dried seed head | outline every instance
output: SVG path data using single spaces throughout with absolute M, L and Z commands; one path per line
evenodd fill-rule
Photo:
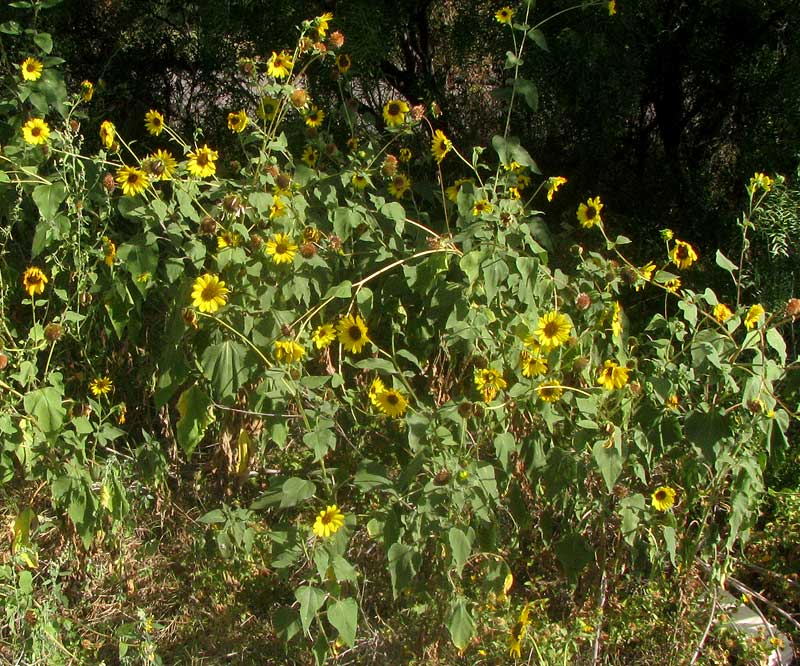
M 45 327 L 44 332 L 44 338 L 50 342 L 55 342 L 61 337 L 63 333 L 63 329 L 61 325 L 57 323 L 50 323 Z
M 288 190 L 291 184 L 291 179 L 289 175 L 284 173 L 279 173 L 275 178 L 276 185 L 282 190 Z
M 345 37 L 339 30 L 332 32 L 329 36 L 329 43 L 333 49 L 337 49 L 341 48 L 345 41 Z
M 308 95 L 305 89 L 296 89 L 291 92 L 290 96 L 290 100 L 293 106 L 298 109 L 305 107 L 308 102 Z
M 106 173 L 103 178 L 103 186 L 110 195 L 114 190 L 116 186 L 114 177 L 111 173 Z
M 392 177 L 396 174 L 398 165 L 398 160 L 395 156 L 390 154 L 385 158 L 383 163 L 381 169 L 382 174 L 386 177 Z
M 303 258 L 309 259 L 316 255 L 317 251 L 316 247 L 313 243 L 309 242 L 301 245 L 300 249 L 300 253 Z
M 217 223 L 215 219 L 210 216 L 205 216 L 201 221 L 199 226 L 199 230 L 201 234 L 207 234 L 212 235 L 216 233 L 217 227 Z
M 794 318 L 800 315 L 800 299 L 796 298 L 792 298 L 788 300 L 786 307 L 786 315 Z
M 578 296 L 576 300 L 576 305 L 577 309 L 582 311 L 588 309 L 591 305 L 592 302 L 590 296 L 584 292 L 581 292 Z

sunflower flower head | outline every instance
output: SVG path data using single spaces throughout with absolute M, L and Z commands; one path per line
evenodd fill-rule
M 291 57 L 286 51 L 282 51 L 279 53 L 273 51 L 271 56 L 267 63 L 267 71 L 268 75 L 278 78 L 285 78 L 290 75 L 293 65 Z
M 164 128 L 164 116 L 157 110 L 150 109 L 145 115 L 145 128 L 152 136 L 159 136 L 162 132 Z
M 359 314 L 350 314 L 340 319 L 336 326 L 338 340 L 348 353 L 360 353 L 364 346 L 370 341 L 366 324 Z
M 274 342 L 274 356 L 278 362 L 289 364 L 302 360 L 305 355 L 305 351 L 302 345 L 293 340 L 278 340 Z
M 452 149 L 452 143 L 442 130 L 437 129 L 434 133 L 431 143 L 431 153 L 439 165 L 442 162 L 447 153 Z
M 244 109 L 236 112 L 230 112 L 227 117 L 227 125 L 229 130 L 235 133 L 242 133 L 248 124 L 248 117 Z
M 551 177 L 548 181 L 548 185 L 547 198 L 548 202 L 552 201 L 555 194 L 561 186 L 567 183 L 567 179 L 563 177 Z
M 565 343 L 569 338 L 571 330 L 571 324 L 568 318 L 564 315 L 556 311 L 551 311 L 539 318 L 534 334 L 538 340 L 543 350 L 547 353 Z
M 190 174 L 196 177 L 201 178 L 212 176 L 216 173 L 216 161 L 219 156 L 217 151 L 210 149 L 205 143 L 202 147 L 188 153 L 189 160 L 187 166 Z
M 350 69 L 352 65 L 352 61 L 350 55 L 345 53 L 341 53 L 336 56 L 336 65 L 338 70 L 340 74 L 346 74 Z
M 671 261 L 681 270 L 689 268 L 693 262 L 697 261 L 698 257 L 693 247 L 688 243 L 677 239 L 673 248 L 670 254 Z
M 224 282 L 220 280 L 216 274 L 204 274 L 196 279 L 193 285 L 192 295 L 192 303 L 201 313 L 213 313 L 226 304 L 229 291 Z
M 676 492 L 671 486 L 660 486 L 651 494 L 651 502 L 653 507 L 658 511 L 665 512 L 671 509 L 675 505 Z
M 312 334 L 312 340 L 317 349 L 327 348 L 336 338 L 336 331 L 333 325 L 328 323 L 326 323 L 317 327 Z
M 406 115 L 410 110 L 408 104 L 402 100 L 394 100 L 394 99 L 387 102 L 383 108 L 383 117 L 386 123 L 390 127 L 398 127 L 405 123 Z
M 502 24 L 510 25 L 513 19 L 514 11 L 510 6 L 504 6 L 495 13 L 495 20 Z
M 407 398 L 399 391 L 393 388 L 389 389 L 384 389 L 376 392 L 374 403 L 381 412 L 390 417 L 394 418 L 401 417 L 406 411 L 408 404 Z
M 324 510 L 319 513 L 313 525 L 313 533 L 320 538 L 328 538 L 337 532 L 344 524 L 344 515 L 339 509 L 337 505 L 330 505 Z
M 91 101 L 93 97 L 95 88 L 94 84 L 88 80 L 84 80 L 81 84 L 81 100 L 87 103 Z
M 169 151 L 161 149 L 157 149 L 154 153 L 150 154 L 142 163 L 142 167 L 150 176 L 155 181 L 164 181 L 171 180 L 174 172 L 177 167 L 177 163 L 175 159 Z
M 129 196 L 135 196 L 145 191 L 149 184 L 149 180 L 145 171 L 137 167 L 123 166 L 117 171 L 116 180 L 122 190 L 124 195 Z
M 42 118 L 32 118 L 25 123 L 22 128 L 23 138 L 25 142 L 31 145 L 42 145 L 46 143 L 49 137 L 50 129 L 47 123 Z
M 89 388 L 92 394 L 96 397 L 101 397 L 106 395 L 113 391 L 113 384 L 111 380 L 107 375 L 93 379 L 89 384 Z
M 324 111 L 315 105 L 312 105 L 307 113 L 304 121 L 307 126 L 312 128 L 316 128 L 323 124 L 325 116 Z
M 530 378 L 543 375 L 547 373 L 548 369 L 547 359 L 537 353 L 526 350 L 522 352 L 520 360 L 521 364 L 521 368 L 523 376 Z
M 488 403 L 494 399 L 499 391 L 507 388 L 507 383 L 499 370 L 492 368 L 476 368 L 474 375 L 474 383 L 477 389 L 481 394 L 485 402 Z
M 713 316 L 716 321 L 722 324 L 728 321 L 733 315 L 733 314 L 729 307 L 724 304 L 719 303 L 714 307 L 713 312 Z
M 491 213 L 493 209 L 492 205 L 485 199 L 481 199 L 474 202 L 472 212 L 474 216 L 479 216 Z
M 99 132 L 101 141 L 104 148 L 108 150 L 112 148 L 114 144 L 116 132 L 114 124 L 107 120 L 101 123 Z
M 751 330 L 757 326 L 761 318 L 765 313 L 764 307 L 759 304 L 752 305 L 746 315 L 744 322 L 747 330 Z
M 603 206 L 599 196 L 587 200 L 587 202 L 580 204 L 577 210 L 577 218 L 582 227 L 586 228 L 590 228 L 602 223 L 601 213 Z
M 549 381 L 541 383 L 536 389 L 538 397 L 545 402 L 553 403 L 559 401 L 563 393 L 563 388 L 556 382 Z
M 265 250 L 267 254 L 275 264 L 280 264 L 284 263 L 288 264 L 292 263 L 298 247 L 288 235 L 280 233 L 273 236 L 266 244 Z
M 22 277 L 23 287 L 30 297 L 33 298 L 37 294 L 42 294 L 48 281 L 48 279 L 44 272 L 38 267 L 28 267 Z
M 614 390 L 623 388 L 628 383 L 629 375 L 629 368 L 619 366 L 616 362 L 610 360 L 606 360 L 603 367 L 599 372 L 597 384 L 608 390 Z
M 409 189 L 411 185 L 410 179 L 404 173 L 397 173 L 392 178 L 388 189 L 389 193 L 398 199 L 402 198 Z
M 28 81 L 36 81 L 41 77 L 43 69 L 43 63 L 40 61 L 32 57 L 27 57 L 21 64 L 21 72 L 23 80 Z

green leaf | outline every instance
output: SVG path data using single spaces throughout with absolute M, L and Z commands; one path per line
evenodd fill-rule
M 334 214 L 333 226 L 334 232 L 340 239 L 345 240 L 351 237 L 351 232 L 359 226 L 363 221 L 363 217 L 357 212 L 350 208 L 338 207 Z
M 717 457 L 717 443 L 730 435 L 730 423 L 721 409 L 706 413 L 702 412 L 694 412 L 686 418 L 684 426 L 684 433 L 689 442 L 702 452 L 707 461 L 713 463 Z
M 593 447 L 593 455 L 609 492 L 613 490 L 615 484 L 623 468 L 623 460 L 616 446 L 606 447 L 604 441 L 597 441 Z
M 318 610 L 321 608 L 325 600 L 326 595 L 323 590 L 310 586 L 302 586 L 295 590 L 295 597 L 300 604 L 300 617 L 302 626 L 304 633 L 308 634 L 310 625 L 314 619 Z
M 199 518 L 198 517 L 198 522 L 205 524 L 217 524 L 225 522 L 225 517 L 223 512 L 219 509 L 215 509 L 208 512 Z
M 64 421 L 66 411 L 62 404 L 62 392 L 54 387 L 45 387 L 26 394 L 23 401 L 26 413 L 34 417 L 41 430 L 46 433 L 51 433 L 60 429 Z
M 774 328 L 769 328 L 766 333 L 766 341 L 771 348 L 776 351 L 782 364 L 785 364 L 787 355 L 786 344 L 783 338 L 778 330 Z
M 524 61 L 518 57 L 515 53 L 511 51 L 506 51 L 506 58 L 504 64 L 504 69 L 511 69 L 518 66 L 522 65 Z
M 664 525 L 662 529 L 666 547 L 672 563 L 675 564 L 676 560 L 676 536 L 675 527 Z
M 466 534 L 457 527 L 452 527 L 449 532 L 449 538 L 452 554 L 452 559 L 458 576 L 460 577 L 464 567 L 471 553 L 471 544 Z
M 527 31 L 526 35 L 541 49 L 549 53 L 549 50 L 546 39 L 544 34 L 541 30 L 537 29 L 532 29 Z
M 46 54 L 50 54 L 53 47 L 53 43 L 51 35 L 47 33 L 39 33 L 34 36 L 33 40 L 36 45 Z
M 642 494 L 638 493 L 624 498 L 620 501 L 620 510 L 622 534 L 626 542 L 630 545 L 634 545 L 636 534 L 640 520 L 641 514 L 645 509 L 645 499 Z
M 358 613 L 358 605 L 355 599 L 347 598 L 329 605 L 327 609 L 327 617 L 332 626 L 339 632 L 339 636 L 345 644 L 352 647 L 355 643 Z
M 284 482 L 282 487 L 280 507 L 285 508 L 294 506 L 301 502 L 314 496 L 316 491 L 316 487 L 314 483 L 308 480 L 295 477 L 291 477 Z
M 192 386 L 181 394 L 176 406 L 180 416 L 176 426 L 178 443 L 189 458 L 197 445 L 202 439 L 208 426 L 214 419 L 213 413 L 210 412 L 211 400 L 206 393 L 196 386 Z
M 63 184 L 59 183 L 37 185 L 32 192 L 32 197 L 38 208 L 41 216 L 47 220 L 53 220 L 58 212 L 59 207 L 66 197 L 66 189 Z
M 247 368 L 244 362 L 245 350 L 243 345 L 234 341 L 226 340 L 218 344 L 209 346 L 202 355 L 201 362 L 204 374 L 210 382 L 215 394 L 219 400 L 234 396 L 247 377 Z
M 333 299 L 334 298 L 349 299 L 352 294 L 352 285 L 350 281 L 346 280 L 329 288 L 325 295 L 323 296 L 323 300 Z
M 451 611 L 447 622 L 447 626 L 453 643 L 458 649 L 462 650 L 466 648 L 475 632 L 475 624 L 467 608 L 467 603 L 464 597 L 458 596 L 451 606 Z
M 578 533 L 568 533 L 557 542 L 555 546 L 556 554 L 563 567 L 568 578 L 572 584 L 576 584 L 578 575 L 593 559 L 594 555 L 594 551 L 583 536 Z
M 528 152 L 521 146 L 518 137 L 508 137 L 507 139 L 499 135 L 495 135 L 492 139 L 492 145 L 497 153 L 502 163 L 507 165 L 514 161 L 523 166 L 529 167 L 534 173 L 539 174 L 541 173 L 538 167 Z
M 394 599 L 398 597 L 399 591 L 407 587 L 410 583 L 416 573 L 417 567 L 418 556 L 410 546 L 397 542 L 390 546 L 387 554 L 388 558 L 388 566 L 392 584 Z
M 538 111 L 539 103 L 538 88 L 534 83 L 526 79 L 518 78 L 513 84 L 515 90 L 518 95 L 522 96 L 529 108 L 534 112 Z
M 719 250 L 716 250 L 716 262 L 718 266 L 719 266 L 733 275 L 738 269 L 738 266 L 730 260 Z

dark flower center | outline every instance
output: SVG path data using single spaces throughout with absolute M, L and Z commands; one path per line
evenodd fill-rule
M 656 500 L 659 501 L 663 501 L 667 499 L 667 495 L 666 491 L 662 490 L 660 490 L 656 492 Z
M 389 393 L 386 397 L 387 402 L 391 404 L 392 405 L 397 405 L 399 401 L 398 396 L 392 393 Z
M 42 131 L 40 127 L 36 126 L 31 129 L 31 135 L 35 137 L 40 136 Z
M 597 212 L 595 208 L 591 206 L 590 205 L 587 209 L 586 214 L 586 218 L 590 220 L 595 218 L 597 214 Z
M 278 243 L 275 250 L 276 254 L 283 254 L 287 253 L 287 247 L 286 245 L 282 243 Z
M 684 259 L 688 258 L 688 249 L 681 245 L 677 247 L 676 252 L 676 257 L 679 259 Z
M 358 326 L 354 325 L 348 329 L 348 335 L 352 340 L 357 341 L 361 339 L 362 335 L 361 329 Z
M 400 113 L 400 107 L 398 103 L 394 102 L 393 102 L 389 104 L 388 110 L 388 114 L 391 116 L 399 115 Z
M 196 158 L 196 161 L 197 165 L 202 166 L 200 167 L 205 166 L 208 164 L 209 160 L 207 155 L 205 152 L 201 152 Z
M 555 321 L 551 321 L 546 324 L 543 330 L 544 336 L 548 338 L 556 337 L 559 331 L 559 324 Z

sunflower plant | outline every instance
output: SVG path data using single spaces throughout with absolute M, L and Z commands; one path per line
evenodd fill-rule
M 565 587 L 597 601 L 592 627 L 603 627 L 608 582 L 670 566 L 683 577 L 701 560 L 722 579 L 757 514 L 765 458 L 782 446 L 794 408 L 781 390 L 789 360 L 779 328 L 798 313 L 768 312 L 742 290 L 741 267 L 718 252 L 713 263 L 688 240 L 665 234 L 664 252 L 638 267 L 628 239 L 614 234 L 614 211 L 594 192 L 582 195 L 569 230 L 572 253 L 556 253 L 546 209 L 568 178 L 544 175 L 512 133 L 516 101 L 535 109 L 536 96 L 519 72 L 525 47 L 544 44 L 529 3 L 488 16 L 513 42 L 504 66 L 511 72 L 506 130 L 473 149 L 446 134 L 435 111 L 388 94 L 377 114 L 356 119 L 348 101 L 359 64 L 341 52 L 343 36 L 329 31 L 330 14 L 302 23 L 295 50 L 274 50 L 250 59 L 252 106 L 225 110 L 221 117 L 237 142 L 227 155 L 212 136 L 187 132 L 156 108 L 145 113 L 138 136 L 117 133 L 113 120 L 91 110 L 85 82 L 73 90 L 41 83 L 59 75 L 47 49 L 8 79 L 16 110 L 5 119 L 0 188 L 8 230 L 2 234 L 2 428 L 7 442 L 0 453 L 1 479 L 45 480 L 55 509 L 69 520 L 87 549 L 123 524 L 130 498 L 107 460 L 136 457 L 137 446 L 164 438 L 179 464 L 223 471 L 235 506 L 210 510 L 198 522 L 215 535 L 221 557 L 259 561 L 275 572 L 282 593 L 270 601 L 276 634 L 305 644 L 321 664 L 339 642 L 358 653 L 370 650 L 363 618 L 385 604 L 402 616 L 414 609 L 442 628 L 462 655 L 475 650 L 482 632 L 515 659 L 534 638 L 529 610 L 539 604 L 526 551 L 549 559 Z M 337 76 L 343 98 L 317 101 L 306 86 L 310 74 Z M 730 274 L 734 289 L 723 298 L 704 285 L 698 265 Z M 563 655 L 590 649 L 580 630 Z M 492 627 L 475 621 L 489 611 L 505 618 Z

